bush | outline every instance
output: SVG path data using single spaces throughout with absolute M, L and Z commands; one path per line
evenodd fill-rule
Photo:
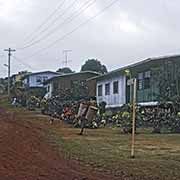
M 141 112 L 143 123 L 146 127 L 153 127 L 153 133 L 161 133 L 163 128 L 166 132 L 176 133 L 180 133 L 180 113 L 175 110 L 175 104 L 173 103 L 161 103 L 159 106 L 155 107 L 147 108 L 143 108 L 141 111 Z
M 28 110 L 33 110 L 31 111 L 35 110 L 35 109 L 40 107 L 40 99 L 34 96 L 30 96 L 27 101 L 27 106 Z

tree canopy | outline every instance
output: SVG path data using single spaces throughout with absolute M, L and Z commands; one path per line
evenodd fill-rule
M 18 72 L 19 75 L 24 75 L 32 73 L 26 70 L 25 70 L 23 71 Z
M 93 71 L 98 72 L 104 74 L 108 72 L 106 66 L 101 64 L 101 62 L 96 59 L 88 59 L 85 63 L 83 66 L 82 64 L 81 71 Z
M 63 68 L 59 68 L 57 71 L 57 72 L 65 74 L 73 73 L 75 71 L 72 71 L 69 67 L 65 67 Z

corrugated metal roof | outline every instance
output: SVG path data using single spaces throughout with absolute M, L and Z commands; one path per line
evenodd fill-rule
M 177 58 L 179 57 L 180 59 L 180 55 L 171 55 L 167 56 L 160 56 L 158 57 L 148 58 L 144 60 L 128 65 L 117 69 L 109 72 L 100 76 L 96 77 L 89 78 L 88 80 L 98 79 L 96 80 L 98 80 L 102 78 L 107 77 L 115 73 L 125 73 L 123 72 L 127 69 L 133 68 L 137 66 L 151 62 L 165 59 L 173 58 Z
M 40 71 L 42 72 L 37 72 L 28 74 L 24 76 L 24 78 L 34 75 L 36 75 L 46 73 L 51 73 L 56 75 L 60 75 L 61 73 L 50 71 Z
M 57 78 L 65 77 L 70 76 L 81 74 L 90 73 L 96 75 L 96 78 L 99 74 L 100 75 L 102 74 L 97 72 L 91 71 L 80 71 L 82 72 L 72 73 L 64 74 L 57 76 L 53 77 L 49 79 L 45 82 L 43 83 L 46 84 L 52 81 Z

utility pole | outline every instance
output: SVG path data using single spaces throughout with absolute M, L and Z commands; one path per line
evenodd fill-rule
M 10 49 L 5 49 L 3 50 L 8 52 L 8 66 L 7 64 L 8 70 L 8 96 L 10 99 L 10 77 L 11 73 L 10 75 L 11 71 L 11 54 L 12 56 L 11 52 L 15 52 L 17 50 L 13 49 L 9 48 Z
M 68 64 L 68 62 L 70 62 L 68 59 L 68 53 L 72 52 L 72 50 L 63 50 L 63 54 L 65 55 L 65 60 L 63 62 L 65 65 L 66 68 Z
M 131 154 L 131 158 L 134 158 L 135 156 L 135 138 L 136 124 L 136 100 L 137 86 L 137 81 L 135 77 L 133 80 L 133 102 L 132 106 L 133 108 L 132 121 L 132 139 Z
M 131 78 L 127 81 L 127 85 L 130 86 L 130 93 L 130 95 L 132 90 L 133 90 L 133 97 L 131 102 L 131 94 L 130 96 L 130 105 L 132 102 L 132 132 L 131 147 L 131 158 L 135 158 L 135 141 L 136 125 L 136 108 L 137 92 L 137 80 L 136 78 L 132 78 L 132 75 L 129 69 L 127 69 L 126 71 L 125 69 L 125 74 Z M 133 88 L 131 88 L 132 84 L 133 86 Z

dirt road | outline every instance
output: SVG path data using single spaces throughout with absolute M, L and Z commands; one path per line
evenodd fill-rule
M 39 127 L 32 122 L 24 120 L 18 120 L 15 114 L 8 112 L 1 108 L 0 109 L 0 180 L 103 180 L 116 179 L 115 177 L 111 177 L 102 173 L 96 172 L 92 172 L 86 167 L 80 166 L 78 162 L 69 160 L 65 160 L 58 150 L 46 141 L 45 134 L 43 127 Z

